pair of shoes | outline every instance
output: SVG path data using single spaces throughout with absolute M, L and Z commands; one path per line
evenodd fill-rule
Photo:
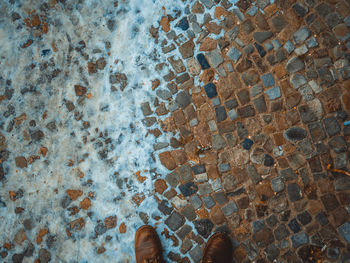
M 150 226 L 146 225 L 138 229 L 135 236 L 135 248 L 136 262 L 139 263 L 165 263 L 165 262 L 162 256 L 162 248 L 160 240 L 154 228 Z M 226 234 L 222 233 L 217 233 L 210 237 L 207 243 L 204 251 L 204 255 L 202 261 L 204 263 L 232 263 L 232 244 L 230 238 Z

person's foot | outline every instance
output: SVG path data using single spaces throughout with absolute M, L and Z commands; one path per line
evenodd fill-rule
M 162 248 L 160 240 L 155 230 L 152 226 L 144 225 L 138 229 L 135 235 L 135 247 L 136 263 L 163 263 L 165 262 L 162 256 Z
M 233 262 L 232 247 L 232 243 L 230 239 L 227 234 L 223 233 L 214 233 L 216 234 L 212 235 L 208 241 L 204 250 L 204 254 L 202 262 L 205 263 L 231 263 Z

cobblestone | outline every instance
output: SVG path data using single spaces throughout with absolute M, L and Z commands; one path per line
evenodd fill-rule
M 292 232 L 293 231 L 294 233 L 298 233 L 301 229 L 300 225 L 299 224 L 295 218 L 291 220 L 288 224 L 288 225 Z
M 273 35 L 274 34 L 270 31 L 266 31 L 264 32 L 255 32 L 253 35 L 254 38 L 257 42 L 262 43 L 266 40 L 272 37 Z
M 242 54 L 237 48 L 233 47 L 227 52 L 227 54 L 226 55 L 232 60 L 236 63 L 238 61 Z
M 176 212 L 174 212 L 165 220 L 165 224 L 173 231 L 174 231 L 178 230 L 185 222 L 185 220 L 183 216 Z
M 292 183 L 287 185 L 287 189 L 289 197 L 292 202 L 299 200 L 302 198 L 302 193 L 300 188 L 299 187 L 296 183 Z
M 277 240 L 280 241 L 286 238 L 290 235 L 290 233 L 284 224 L 279 225 L 274 231 L 274 234 Z
M 327 211 L 332 211 L 339 207 L 339 203 L 335 196 L 336 195 L 330 194 L 326 194 L 322 196 L 321 195 L 321 200 L 324 206 Z
M 304 27 L 298 30 L 298 31 L 294 33 L 293 38 L 294 42 L 297 44 L 299 44 L 305 41 L 310 35 L 310 30 L 306 27 Z
M 197 55 L 197 59 L 200 65 L 203 70 L 206 69 L 210 68 L 210 66 L 207 60 L 204 55 L 204 54 L 201 53 Z
M 303 17 L 308 13 L 308 8 L 302 4 L 300 3 L 295 3 L 292 7 L 297 14 L 298 16 Z
M 327 133 L 330 137 L 336 135 L 340 132 L 340 127 L 336 119 L 337 118 L 331 117 L 327 117 L 329 118 L 325 118 L 323 121 L 324 126 Z
M 216 87 L 213 83 L 208 83 L 208 84 L 204 86 L 204 89 L 208 97 L 209 98 L 213 98 L 217 96 L 217 92 Z
M 225 216 L 231 215 L 233 213 L 237 211 L 237 207 L 235 203 L 233 202 L 231 202 L 229 203 L 222 208 L 222 212 L 223 212 Z
M 273 179 L 272 178 L 271 185 L 274 192 L 280 192 L 284 190 L 284 184 L 282 179 L 278 177 L 277 177 Z
M 190 182 L 180 186 L 179 188 L 181 192 L 185 197 L 190 196 L 194 194 L 198 191 L 198 186 L 193 183 L 194 182 Z
M 300 59 L 296 57 L 292 57 L 287 63 L 286 66 L 286 70 L 290 73 L 295 73 L 299 71 L 304 69 L 305 67 L 305 66 L 304 62 L 300 60 Z
M 205 238 L 207 238 L 211 233 L 213 227 L 213 223 L 208 219 L 202 219 L 194 221 L 194 225 L 198 233 Z
M 340 226 L 338 230 L 341 235 L 348 244 L 350 243 L 350 224 L 349 222 L 345 222 L 342 226 Z
M 202 206 L 202 202 L 198 195 L 195 195 L 191 197 L 190 200 L 191 203 L 195 209 L 198 209 Z
M 209 61 L 209 62 L 213 68 L 216 68 L 224 61 L 221 55 L 220 56 L 220 52 L 216 49 L 207 53 L 207 57 Z
M 304 232 L 303 232 L 296 234 L 291 237 L 291 241 L 292 241 L 293 248 L 297 248 L 300 247 L 300 246 L 308 243 L 308 238 Z

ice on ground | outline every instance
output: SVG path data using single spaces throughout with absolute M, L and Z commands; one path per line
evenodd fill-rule
M 140 109 L 140 104 L 145 101 L 155 101 L 150 82 L 161 76 L 153 69 L 160 57 L 156 54 L 160 47 L 155 44 L 149 32 L 150 27 L 157 24 L 166 9 L 168 14 L 184 8 L 182 1 L 139 0 L 121 1 L 100 1 L 49 1 L 47 5 L 40 1 L 1 2 L 0 29 L 0 51 L 1 55 L 0 94 L 14 93 L 0 103 L 0 133 L 7 139 L 1 150 L 7 161 L 3 163 L 6 178 L 0 182 L 0 244 L 13 243 L 26 220 L 31 220 L 33 228 L 24 230 L 27 238 L 21 245 L 16 245 L 14 253 L 22 253 L 30 242 L 35 244 L 40 230 L 46 228 L 54 241 L 50 244 L 43 242 L 42 247 L 50 250 L 52 262 L 134 262 L 133 240 L 136 229 L 144 223 L 139 216 L 140 211 L 149 214 L 149 224 L 154 224 L 156 216 L 162 216 L 157 209 L 157 203 L 152 195 L 153 188 L 152 179 L 163 176 L 167 173 L 153 154 L 154 136 L 149 135 L 142 121 L 144 117 Z M 117 227 L 106 231 L 112 239 L 108 241 L 101 233 L 107 230 L 100 227 L 106 217 L 117 215 Z M 96 62 L 100 57 L 105 60 L 106 66 L 89 75 L 86 70 L 90 61 Z M 27 160 L 34 156 L 41 157 L 23 169 L 16 167 L 15 158 L 23 155 Z M 85 197 L 91 198 L 91 208 L 74 213 Z M 83 191 L 77 200 L 70 201 L 65 192 L 70 189 Z M 87 88 L 85 96 L 76 96 L 75 84 Z M 33 256 L 24 259 L 31 262 L 38 256 L 40 246 L 36 245 Z M 146 199 L 138 206 L 132 200 L 136 194 Z M 79 231 L 79 224 L 75 225 L 70 222 L 83 218 L 84 225 Z M 161 236 L 166 252 L 171 248 L 171 244 Z M 119 233 L 119 227 L 124 222 L 126 226 L 126 234 Z M 147 179 L 142 183 L 137 180 L 137 172 Z M 16 207 L 25 208 L 21 214 L 14 214 Z M 101 255 L 96 252 L 101 246 L 107 251 Z M 39 154 L 43 147 L 48 149 L 47 155 Z M 16 200 L 11 200 L 10 190 L 16 193 Z M 36 25 L 36 13 L 40 20 L 40 26 Z M 49 25 L 47 33 L 43 33 L 45 24 Z M 13 20 L 15 12 L 21 17 Z M 163 230 L 163 222 L 157 228 Z M 165 136 L 159 139 L 166 142 Z M 111 75 L 117 77 L 111 81 Z M 30 25 L 26 25 L 25 18 Z

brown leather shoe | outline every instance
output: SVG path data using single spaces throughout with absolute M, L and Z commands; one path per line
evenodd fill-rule
M 214 233 L 216 234 L 212 235 L 208 241 L 204 250 L 204 254 L 202 262 L 205 263 L 232 263 L 233 261 L 232 248 L 232 243 L 230 239 L 227 234 L 223 233 Z
M 162 248 L 160 240 L 155 230 L 152 226 L 144 225 L 138 229 L 135 235 L 135 248 L 136 262 L 139 263 L 165 263 L 165 262 L 162 256 Z

